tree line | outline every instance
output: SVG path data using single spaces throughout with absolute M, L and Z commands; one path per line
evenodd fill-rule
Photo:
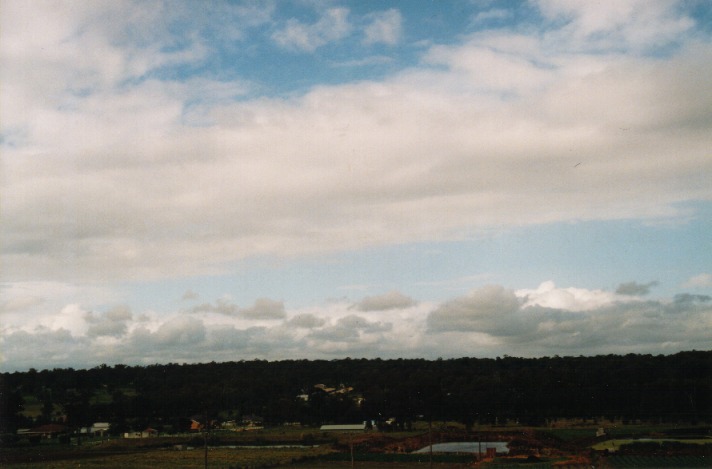
M 518 422 L 537 426 L 559 418 L 634 420 L 695 423 L 712 421 L 712 351 L 690 351 L 669 355 L 622 355 L 528 358 L 513 357 L 440 359 L 361 359 L 264 361 L 258 360 L 195 364 L 158 364 L 146 366 L 108 365 L 78 370 L 70 368 L 4 373 L 0 375 L 0 420 L 3 432 L 55 422 L 78 428 L 96 422 L 110 422 L 115 431 L 139 430 L 148 427 L 177 431 L 190 416 L 209 414 L 215 419 L 238 420 L 247 415 L 259 415 L 267 425 L 293 422 L 308 425 L 386 420 L 404 428 L 415 420 L 456 421 L 466 424 Z

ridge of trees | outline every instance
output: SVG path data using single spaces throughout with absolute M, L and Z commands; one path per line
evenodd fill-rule
M 195 364 L 158 364 L 146 366 L 106 365 L 80 370 L 70 368 L 0 374 L 0 432 L 58 421 L 76 428 L 100 421 L 110 422 L 116 431 L 147 428 L 178 428 L 187 417 L 207 412 L 224 419 L 239 419 L 246 415 L 260 415 L 267 425 L 293 421 L 312 426 L 324 423 L 349 423 L 393 418 L 403 426 L 417 419 L 460 421 L 465 424 L 516 421 L 526 424 L 540 424 L 556 418 L 590 418 L 698 422 L 712 422 L 712 351 L 690 351 L 667 355 L 605 355 L 589 357 L 499 358 L 413 359 L 257 360 Z M 31 418 L 24 410 L 32 399 L 37 415 Z M 333 387 L 343 392 L 325 392 L 324 387 Z

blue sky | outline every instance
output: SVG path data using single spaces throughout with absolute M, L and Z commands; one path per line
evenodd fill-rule
M 712 346 L 712 51 L 712 9 L 705 1 L 587 1 L 231 2 L 5 2 L 0 10 L 0 237 L 0 369 L 16 369 L 268 358 L 519 356 L 613 353 L 669 353 Z

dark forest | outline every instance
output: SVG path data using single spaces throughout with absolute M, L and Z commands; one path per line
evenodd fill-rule
M 196 364 L 159 364 L 147 366 L 103 365 L 87 370 L 60 369 L 6 373 L 1 374 L 2 433 L 14 432 L 18 428 L 57 422 L 76 428 L 96 422 L 109 422 L 115 432 L 151 427 L 167 432 L 184 429 L 191 416 L 208 414 L 215 420 L 239 420 L 248 416 L 259 416 L 265 425 L 280 425 L 286 422 L 308 425 L 387 420 L 404 429 L 416 420 L 457 421 L 469 426 L 476 423 L 501 424 L 512 422 L 535 426 L 563 418 L 603 419 L 634 421 L 703 423 L 712 421 L 712 351 L 691 351 L 668 355 L 612 355 L 589 357 L 503 358 L 415 359 L 360 359 L 263 361 L 259 360 Z

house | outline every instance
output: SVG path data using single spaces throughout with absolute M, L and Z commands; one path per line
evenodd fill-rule
M 52 439 L 50 438 L 55 438 L 61 434 L 67 433 L 66 426 L 58 424 L 46 424 L 48 425 L 43 425 L 21 432 L 25 435 L 30 437 Z
M 82 427 L 80 430 L 80 434 L 84 435 L 93 436 L 100 436 L 102 437 L 109 432 L 110 427 L 110 423 L 106 422 L 95 422 L 92 426 L 88 427 Z
M 194 417 L 190 419 L 190 431 L 201 431 L 204 427 L 204 420 L 199 417 Z
M 206 427 L 206 423 L 208 428 L 216 428 L 219 423 L 215 420 L 206 420 L 206 415 L 195 415 L 190 418 L 190 425 L 189 430 L 195 432 L 204 430 Z
M 259 416 L 255 415 L 244 415 L 241 421 L 241 430 L 259 430 L 263 429 L 263 418 Z
M 330 431 L 347 432 L 351 432 L 366 431 L 369 427 L 368 422 L 364 422 L 360 424 L 347 424 L 327 425 L 323 425 L 320 427 L 320 431 Z
M 132 432 L 124 433 L 124 438 L 143 438 L 158 437 L 158 431 L 149 427 L 144 430 L 140 432 Z

